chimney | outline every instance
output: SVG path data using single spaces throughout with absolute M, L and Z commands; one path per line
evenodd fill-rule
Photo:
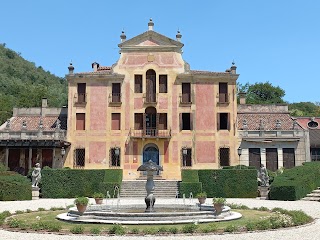
M 233 60 L 232 64 L 231 68 L 230 66 L 231 74 L 236 74 L 236 72 L 237 66 L 236 68 L 235 63 Z
M 148 29 L 149 31 L 153 31 L 154 24 L 151 18 L 150 19 L 148 23 Z
M 179 30 L 178 30 L 176 35 L 176 39 L 179 43 L 181 40 L 181 38 L 182 36 Z
M 124 31 L 123 30 L 120 36 L 121 40 L 121 43 L 125 41 L 126 41 L 126 35 Z
M 68 68 L 69 70 L 69 74 L 73 74 L 74 72 L 74 68 L 71 62 Z
M 246 93 L 244 92 L 240 92 L 239 95 L 240 103 L 241 105 L 246 104 Z
M 46 108 L 48 106 L 47 99 L 48 98 L 42 98 L 42 108 Z
M 93 72 L 97 72 L 98 68 L 99 68 L 99 64 L 97 62 L 93 62 L 95 63 L 92 63 L 92 66 Z

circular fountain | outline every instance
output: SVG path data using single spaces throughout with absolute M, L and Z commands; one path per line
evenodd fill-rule
M 150 160 L 139 167 L 137 171 L 147 171 L 147 178 L 146 187 L 147 195 L 145 199 L 146 206 L 142 204 L 128 204 L 124 205 L 120 204 L 119 188 L 114 190 L 118 192 L 116 199 L 110 200 L 110 204 L 107 205 L 108 196 L 106 199 L 106 205 L 89 205 L 86 210 L 82 215 L 78 212 L 76 207 L 70 209 L 68 213 L 59 214 L 57 218 L 62 220 L 74 222 L 93 223 L 120 224 L 130 225 L 139 224 L 168 224 L 191 223 L 200 223 L 232 220 L 237 219 L 243 216 L 239 213 L 231 211 L 228 206 L 224 206 L 222 213 L 217 214 L 213 206 L 204 204 L 194 204 L 192 193 L 190 193 L 189 204 L 186 203 L 185 194 L 182 199 L 175 198 L 174 201 L 170 200 L 165 201 L 165 203 L 154 206 L 155 202 L 155 198 L 153 194 L 155 186 L 153 179 L 153 174 L 159 170 L 163 171 L 162 167 L 157 165 Z

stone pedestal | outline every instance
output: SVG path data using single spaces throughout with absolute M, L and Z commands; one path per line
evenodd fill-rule
M 269 187 L 267 186 L 259 186 L 258 188 L 260 195 L 260 199 L 264 199 L 262 200 L 268 199 Z
M 32 200 L 38 200 L 39 199 L 40 191 L 39 193 L 40 188 L 38 187 L 32 187 Z

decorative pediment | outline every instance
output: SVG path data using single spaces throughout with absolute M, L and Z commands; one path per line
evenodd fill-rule
M 154 31 L 147 31 L 143 33 L 128 40 L 123 42 L 118 45 L 122 51 L 128 52 L 129 51 L 180 51 L 183 46 L 184 45 L 180 42 L 167 37 Z

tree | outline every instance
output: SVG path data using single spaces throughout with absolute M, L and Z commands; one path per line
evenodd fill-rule
M 248 83 L 244 84 L 246 85 L 238 84 L 238 93 L 241 92 L 246 92 L 246 103 L 249 104 L 269 104 L 284 103 L 286 102 L 282 99 L 285 95 L 285 91 L 281 88 L 278 86 L 274 87 L 271 83 L 268 82 L 264 83 L 256 83 L 251 85 Z
M 296 103 L 293 103 L 289 104 L 289 110 L 292 116 L 306 116 L 315 117 L 320 116 L 320 106 L 317 104 L 319 103 L 305 102 L 300 102 Z

